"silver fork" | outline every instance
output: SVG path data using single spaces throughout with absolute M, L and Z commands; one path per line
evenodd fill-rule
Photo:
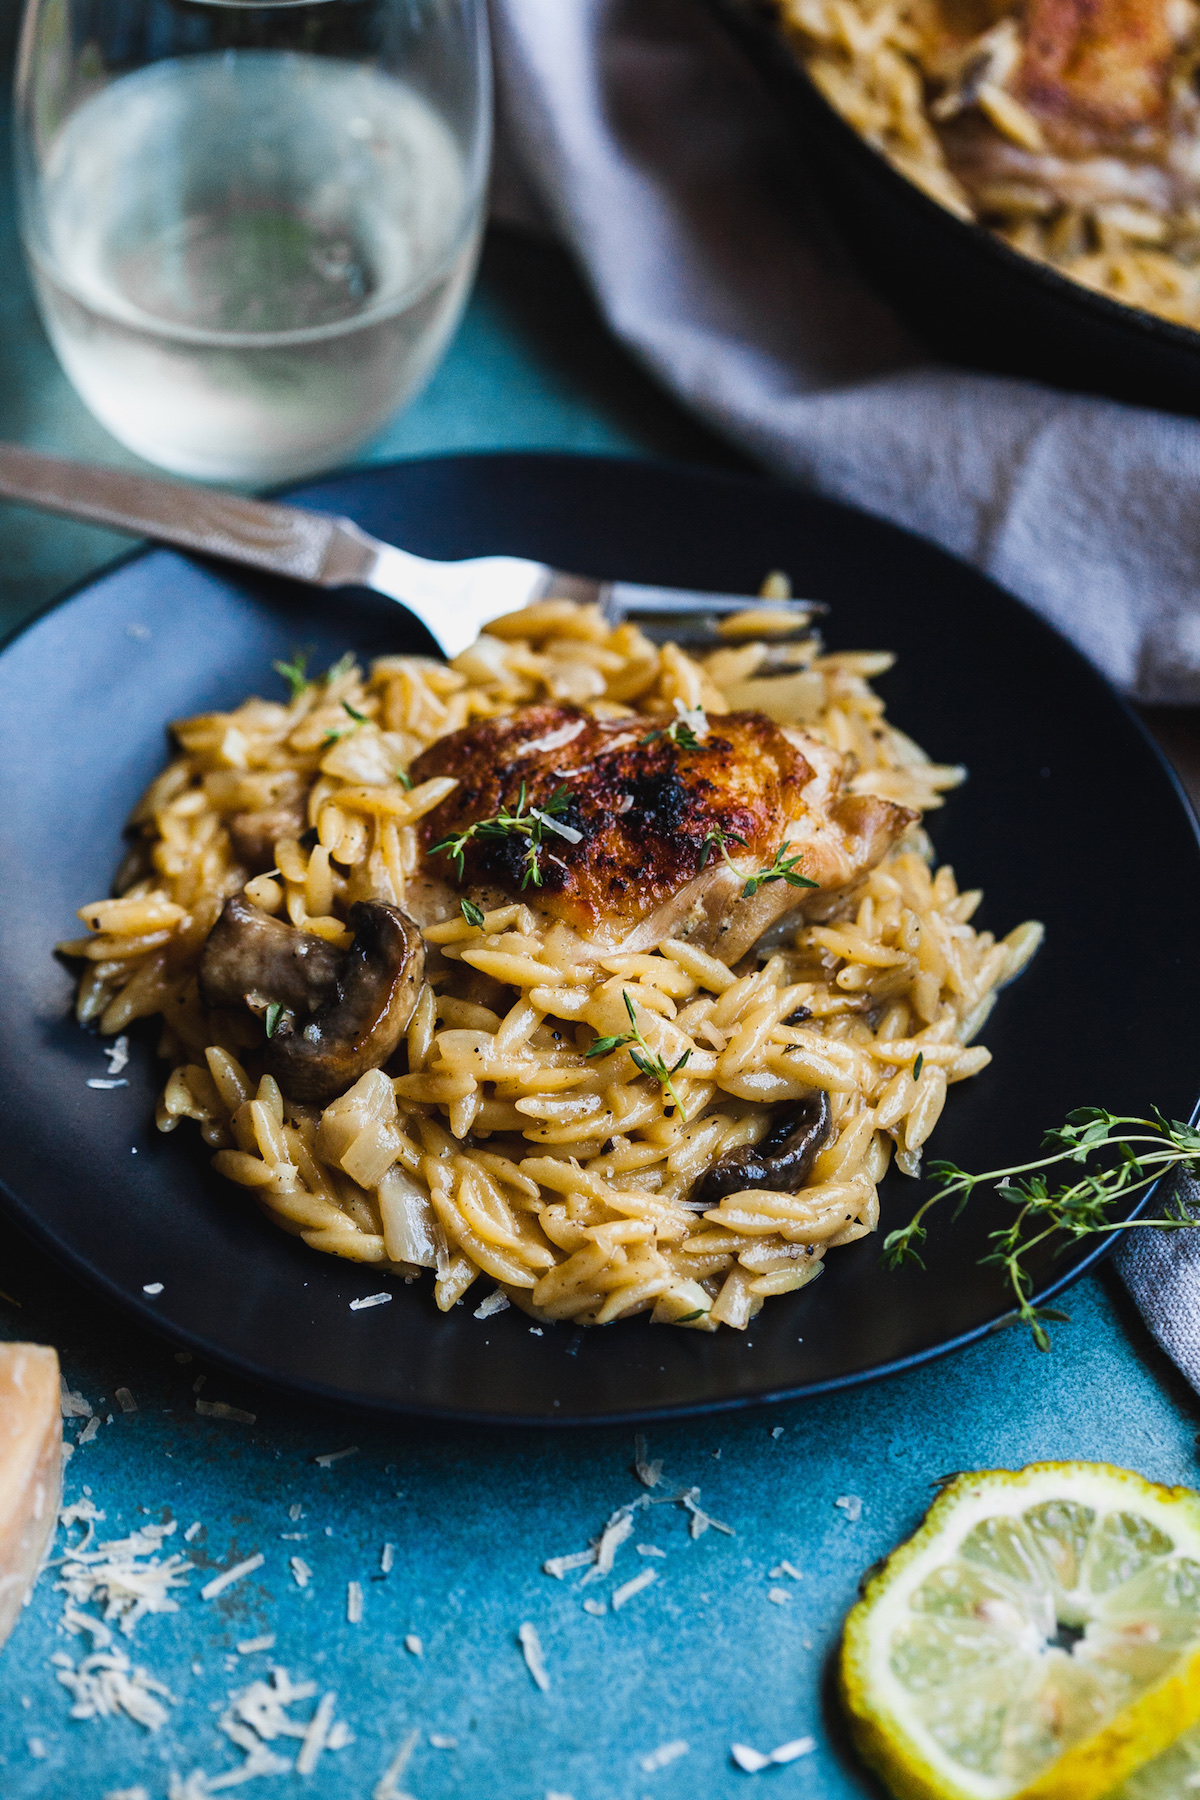
M 552 595 L 599 604 L 610 624 L 632 615 L 645 620 L 691 617 L 710 622 L 759 603 L 757 597 L 600 580 L 552 569 L 549 565 L 518 557 L 489 556 L 446 562 L 420 557 L 368 535 L 347 518 L 233 495 L 205 487 L 72 461 L 0 443 L 0 497 L 327 588 L 364 586 L 400 603 L 423 624 L 449 659 L 472 643 L 484 624 Z M 794 613 L 797 629 L 823 607 L 805 600 L 770 601 Z

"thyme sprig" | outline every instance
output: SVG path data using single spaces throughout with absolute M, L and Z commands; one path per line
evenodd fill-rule
M 307 666 L 311 652 L 293 649 L 290 661 L 279 660 L 273 661 L 272 669 L 285 680 L 289 689 L 289 697 L 292 702 L 296 701 L 309 684 Z
M 678 747 L 690 751 L 701 750 L 709 732 L 707 716 L 701 705 L 689 709 L 677 697 L 674 703 L 677 716 L 669 726 L 651 731 L 640 740 L 640 745 L 644 747 L 660 739 L 675 743 Z
M 1167 1230 L 1194 1228 L 1198 1223 L 1174 1195 L 1167 1203 L 1165 1217 L 1115 1221 L 1110 1215 L 1117 1203 L 1126 1203 L 1180 1166 L 1200 1174 L 1200 1131 L 1156 1113 L 1151 1119 L 1117 1115 L 1093 1106 L 1070 1112 L 1063 1126 L 1049 1131 L 1042 1142 L 1047 1154 L 1025 1164 L 973 1175 L 948 1162 L 932 1162 L 929 1172 L 939 1185 L 906 1226 L 887 1235 L 883 1255 L 890 1268 L 921 1259 L 917 1246 L 926 1239 L 925 1217 L 941 1200 L 954 1199 L 956 1219 L 979 1187 L 989 1186 L 1016 1211 L 1010 1223 L 989 1233 L 992 1249 L 980 1263 L 1002 1267 L 1016 1303 L 1015 1319 L 1029 1327 L 1039 1350 L 1051 1348 L 1044 1319 L 1060 1315 L 1032 1304 L 1033 1279 L 1025 1262 L 1038 1247 L 1061 1237 L 1055 1253 L 1082 1239 L 1137 1228 Z M 1068 1178 L 1050 1179 L 1052 1170 L 1070 1171 Z
M 673 1084 L 673 1077 L 690 1061 L 691 1049 L 686 1049 L 673 1065 L 668 1066 L 663 1057 L 654 1052 L 643 1036 L 638 1025 L 635 1007 L 628 990 L 623 990 L 623 999 L 631 1024 L 629 1033 L 597 1038 L 586 1052 L 586 1060 L 605 1056 L 620 1048 L 628 1048 L 630 1057 L 640 1072 L 657 1080 L 662 1088 L 669 1094 L 681 1123 L 687 1123 L 685 1111 Z
M 746 840 L 738 834 L 713 825 L 704 841 L 700 867 L 706 867 L 714 848 L 718 850 L 725 863 L 743 883 L 742 896 L 748 898 L 753 897 L 761 886 L 777 880 L 782 880 L 792 887 L 816 889 L 820 884 L 801 875 L 796 871 L 803 860 L 803 851 L 787 856 L 792 847 L 790 841 L 785 840 L 777 847 L 772 864 L 748 876 L 733 861 L 726 846 L 731 843 L 745 847 Z
M 752 897 L 760 886 L 782 879 L 791 887 L 814 889 L 819 888 L 819 883 L 801 875 L 797 871 L 803 859 L 803 852 L 799 851 L 790 856 L 786 854 L 793 846 L 785 839 L 776 849 L 772 864 L 749 878 L 743 890 L 743 897 Z
M 465 868 L 465 851 L 468 844 L 477 839 L 497 839 L 509 836 L 523 836 L 528 840 L 524 858 L 525 870 L 521 884 L 522 891 L 531 883 L 540 888 L 543 878 L 539 853 L 547 831 L 573 843 L 579 842 L 583 834 L 560 822 L 560 817 L 569 807 L 570 792 L 566 784 L 560 784 L 541 808 L 528 806 L 526 784 L 522 781 L 516 808 L 511 811 L 505 808 L 489 818 L 473 822 L 460 833 L 446 838 L 431 846 L 429 854 L 447 853 L 454 865 L 457 879 L 462 882 Z

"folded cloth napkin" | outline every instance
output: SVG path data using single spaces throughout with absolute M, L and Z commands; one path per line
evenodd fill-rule
M 925 535 L 985 571 L 1059 627 L 1126 693 L 1148 702 L 1200 702 L 1200 422 L 931 363 L 856 276 L 805 189 L 784 120 L 700 0 L 493 0 L 502 146 L 544 217 L 576 254 L 615 333 L 689 406 L 765 466 Z M 1116 1264 L 1158 1342 L 1200 1392 L 1200 1233 L 1136 1231 L 1120 1243 Z M 1200 1211 L 1200 1184 L 1187 1178 L 1179 1192 Z
M 551 223 L 577 256 L 614 331 L 690 407 L 761 463 L 817 491 L 907 526 L 982 569 L 1060 628 L 1124 691 L 1147 702 L 1200 702 L 1200 422 L 932 363 L 859 280 L 805 192 L 786 123 L 702 0 L 492 0 L 503 140 Z
M 1153 1336 L 1195 1389 L 1200 1393 L 1200 1229 L 1159 1232 L 1151 1230 L 1133 1230 L 1120 1237 L 1113 1261 Z M 1185 1171 L 1176 1177 L 1174 1195 L 1200 1224 L 1200 1179 Z

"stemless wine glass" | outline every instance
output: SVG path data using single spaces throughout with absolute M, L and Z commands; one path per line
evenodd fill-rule
M 256 483 L 295 477 L 332 464 L 365 442 L 429 375 L 462 313 L 478 251 L 492 127 L 485 0 L 27 0 L 17 75 L 17 145 L 23 242 L 45 322 L 59 358 L 84 401 L 114 435 L 144 457 L 187 476 Z

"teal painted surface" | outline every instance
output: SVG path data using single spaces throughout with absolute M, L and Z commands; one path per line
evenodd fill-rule
M 582 1549 L 615 1507 L 639 1495 L 627 1433 L 492 1434 L 375 1422 L 248 1389 L 134 1329 L 22 1243 L 0 1242 L 0 1335 L 56 1344 L 67 1376 L 103 1422 L 67 1467 L 67 1499 L 90 1493 L 106 1517 L 100 1536 L 119 1537 L 145 1522 L 179 1521 L 166 1549 L 183 1549 L 195 1565 L 177 1614 L 146 1617 L 122 1647 L 171 1690 L 167 1724 L 153 1734 L 123 1718 L 74 1720 L 50 1657 L 87 1648 L 60 1628 L 64 1599 L 48 1570 L 0 1661 L 0 1792 L 6 1800 L 96 1800 L 133 1787 L 164 1800 L 171 1774 L 231 1772 L 241 1757 L 216 1725 L 228 1698 L 276 1663 L 332 1692 L 355 1741 L 322 1757 L 313 1776 L 265 1777 L 246 1791 L 365 1800 L 410 1728 L 422 1733 L 402 1785 L 418 1800 L 461 1795 L 584 1800 L 725 1800 L 756 1784 L 783 1800 L 837 1800 L 874 1791 L 847 1755 L 827 1700 L 827 1658 L 861 1571 L 918 1521 L 936 1478 L 953 1469 L 1078 1456 L 1125 1462 L 1167 1482 L 1194 1482 L 1197 1407 L 1104 1276 L 1077 1287 L 1049 1360 L 1013 1332 L 875 1389 L 651 1433 L 667 1491 L 699 1484 L 702 1504 L 735 1532 L 689 1539 L 684 1511 L 669 1505 L 643 1513 L 609 1580 L 585 1588 L 541 1573 L 544 1558 Z M 467 449 L 551 448 L 735 462 L 632 367 L 601 331 L 577 282 L 554 251 L 498 237 L 456 344 L 425 395 L 369 452 L 373 460 Z M 77 402 L 42 338 L 18 261 L 7 185 L 0 199 L 0 435 L 108 462 L 133 464 Z M 0 507 L 0 620 L 9 627 L 127 546 L 120 537 Z M 814 1754 L 751 1778 L 729 1762 L 735 1740 L 766 1750 L 805 1733 L 818 1739 Z M 618 1612 L 595 1618 L 582 1605 L 652 1566 L 658 1579 Z M 545 1695 L 531 1682 L 516 1640 L 522 1622 L 538 1629 L 551 1682 Z M 214 1571 L 261 1552 L 263 1565 L 210 1603 L 197 1591 Z M 256 1414 L 254 1425 L 197 1416 L 194 1383 L 204 1376 L 201 1395 Z M 675 1739 L 689 1752 L 656 1772 L 642 1771 L 641 1758 Z M 348 1582 L 363 1586 L 363 1623 L 347 1621 Z M 273 1651 L 239 1656 L 236 1644 L 272 1632 Z M 357 1454 L 323 1470 L 314 1457 L 354 1445 Z M 314 1572 L 302 1591 L 288 1570 L 301 1554 Z M 114 1401 L 117 1386 L 130 1388 L 139 1410 L 125 1415 Z M 855 1523 L 834 1502 L 852 1494 L 864 1503 Z M 396 1545 L 392 1572 L 378 1580 L 383 1544 Z M 636 1542 L 659 1546 L 663 1559 L 639 1558 Z M 768 1575 L 785 1558 L 804 1578 Z M 409 1633 L 423 1639 L 420 1658 L 403 1647 Z

